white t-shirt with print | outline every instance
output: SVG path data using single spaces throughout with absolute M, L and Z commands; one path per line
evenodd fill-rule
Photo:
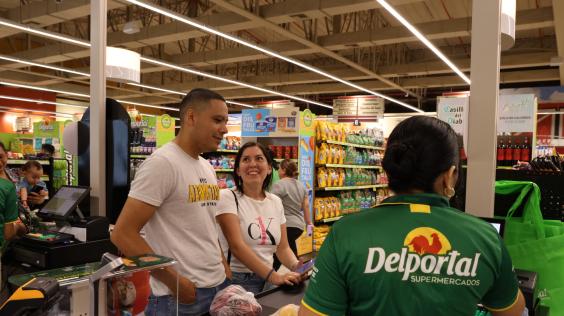
M 218 241 L 218 234 L 215 222 L 215 214 L 219 196 L 219 189 L 213 167 L 203 158 L 195 159 L 182 150 L 176 143 L 170 142 L 156 151 L 143 162 L 132 183 L 129 196 L 136 199 L 157 207 L 156 211 L 144 227 L 147 242 L 156 254 L 174 258 L 178 261 L 177 268 L 180 274 L 195 283 L 196 287 L 212 287 L 221 284 L 226 277 Z M 154 295 L 158 296 L 170 294 L 168 287 L 156 279 L 151 278 L 151 288 Z
M 237 214 L 237 206 L 232 192 L 228 189 L 220 190 L 220 201 L 217 208 L 217 215 L 230 213 L 239 216 L 240 229 L 243 239 L 252 249 L 259 258 L 269 266 L 273 266 L 273 256 L 280 242 L 281 236 L 281 225 L 286 223 L 283 206 L 279 197 L 270 193 L 266 192 L 266 198 L 262 201 L 253 199 L 236 191 L 239 207 L 239 211 Z M 230 265 L 233 272 L 252 272 L 232 254 Z M 226 259 L 229 246 L 225 237 L 219 228 L 220 232 L 220 242 Z

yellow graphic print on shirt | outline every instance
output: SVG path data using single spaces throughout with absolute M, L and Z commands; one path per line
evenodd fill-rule
M 219 199 L 219 195 L 220 188 L 215 184 L 211 184 L 201 183 L 199 184 L 192 184 L 188 186 L 188 202 L 190 203 L 205 202 L 209 205 L 215 205 Z

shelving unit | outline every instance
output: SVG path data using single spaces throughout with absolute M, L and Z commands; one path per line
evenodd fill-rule
M 324 143 L 322 142 L 329 144 L 341 145 L 345 146 L 361 148 L 367 149 L 380 150 L 385 150 L 385 148 L 381 147 L 366 145 L 357 144 L 344 142 L 337 141 L 331 140 L 325 140 L 320 142 L 320 143 Z
M 145 159 L 149 157 L 150 155 L 133 154 L 132 154 L 131 153 L 130 158 L 137 159 Z
M 10 165 L 23 165 L 29 161 L 28 159 L 8 159 L 7 164 Z M 50 165 L 50 164 L 49 160 L 35 160 L 37 161 L 42 165 Z
M 208 153 L 210 154 L 217 153 L 230 153 L 234 154 L 238 153 L 239 150 L 233 150 L 223 149 L 219 149 L 213 152 Z
M 224 172 L 222 173 L 232 172 L 235 170 L 233 169 L 214 169 L 216 173 L 217 172 L 221 172 L 219 173 Z
M 316 188 L 315 190 L 318 191 L 334 191 L 351 190 L 370 189 L 385 188 L 389 185 L 385 184 L 377 184 L 375 185 L 369 185 L 353 186 L 333 187 Z
M 286 159 L 283 159 L 275 158 L 274 160 L 278 162 L 281 162 Z M 297 163 L 298 161 L 298 159 L 288 159 L 290 160 Z
M 368 169 L 373 169 L 382 170 L 382 167 L 380 166 L 360 165 L 339 164 L 317 164 L 316 166 L 320 167 L 337 168 L 349 168 Z

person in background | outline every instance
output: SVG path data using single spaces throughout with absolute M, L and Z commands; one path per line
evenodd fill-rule
M 415 315 L 474 315 L 480 302 L 495 316 L 517 316 L 522 314 L 524 303 L 507 249 L 495 229 L 487 222 L 449 206 L 449 198 L 454 197 L 460 163 L 456 132 L 446 123 L 433 117 L 415 116 L 401 122 L 390 134 L 383 160 L 383 167 L 389 178 L 389 187 L 395 194 L 376 207 L 345 217 L 335 224 L 323 244 L 315 262 L 314 273 L 302 302 L 299 315 Z
M 305 227 L 312 225 L 309 207 L 309 198 L 305 186 L 297 179 L 298 173 L 298 167 L 296 163 L 289 159 L 285 159 L 280 164 L 279 174 L 281 179 L 272 186 L 271 192 L 279 197 L 282 201 L 284 208 L 284 212 L 286 219 L 288 242 L 293 252 L 297 257 L 296 239 L 301 236 Z M 275 257 L 275 267 L 277 261 Z
M 49 144 L 42 144 L 41 149 L 41 150 L 38 156 L 48 158 L 54 157 L 55 152 L 55 148 L 53 145 Z
M 6 171 L 7 161 L 7 152 L 4 144 L 0 141 L 0 259 L 7 242 L 18 236 L 22 235 L 26 233 L 26 228 L 19 218 L 19 213 L 18 209 L 16 188 L 12 180 Z M 2 274 L 0 274 L 0 285 L 3 289 Z
M 275 253 L 282 263 L 290 270 L 295 270 L 300 263 L 289 247 L 286 232 L 286 222 L 283 206 L 280 198 L 266 191 L 272 176 L 272 156 L 268 154 L 267 148 L 260 143 L 248 142 L 241 147 L 236 157 L 233 175 L 237 190 L 221 190 L 220 197 L 216 219 L 221 228 L 220 242 L 233 272 L 233 284 L 241 285 L 248 291 L 256 294 L 262 291 L 267 282 L 276 285 L 288 284 L 288 285 L 301 283 L 301 275 L 292 271 L 282 275 L 273 269 L 273 254 Z
M 17 184 L 18 191 L 22 205 L 26 208 L 30 209 L 38 205 L 32 201 L 28 201 L 28 197 L 33 193 L 34 193 L 44 198 L 48 197 L 48 192 L 47 187 L 45 182 L 41 181 L 41 177 L 43 176 L 43 169 L 40 163 L 34 160 L 30 160 L 25 163 L 22 168 L 23 174 L 23 179 Z
M 224 98 L 220 95 L 208 89 L 192 89 L 180 103 L 180 131 L 174 140 L 158 149 L 142 163 L 131 185 L 131 190 L 111 235 L 112 242 L 127 256 L 133 256 L 153 253 L 173 258 L 178 262 L 176 268 L 170 267 L 152 272 L 150 281 L 152 294 L 145 312 L 146 316 L 165 315 L 181 315 L 200 315 L 208 312 L 215 294 L 229 285 L 230 271 L 219 246 L 215 215 L 217 204 L 219 200 L 219 189 L 214 169 L 200 154 L 216 150 L 227 131 L 228 111 Z M 145 239 L 139 234 L 143 228 L 145 232 Z

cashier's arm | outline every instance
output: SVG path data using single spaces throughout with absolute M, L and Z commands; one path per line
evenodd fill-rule
M 156 207 L 131 197 L 128 197 L 111 235 L 111 240 L 125 256 L 134 256 L 152 253 L 154 252 L 142 236 L 141 238 L 140 232 L 143 227 L 155 213 Z M 156 271 L 151 274 L 168 286 L 171 290 L 176 288 L 176 278 L 177 274 L 175 270 L 169 267 L 165 269 Z
M 525 307 L 525 300 L 520 290 L 518 290 L 518 295 L 517 299 L 513 305 L 512 305 L 508 308 L 504 310 L 490 310 L 490 313 L 494 316 L 521 316 L 523 311 Z

